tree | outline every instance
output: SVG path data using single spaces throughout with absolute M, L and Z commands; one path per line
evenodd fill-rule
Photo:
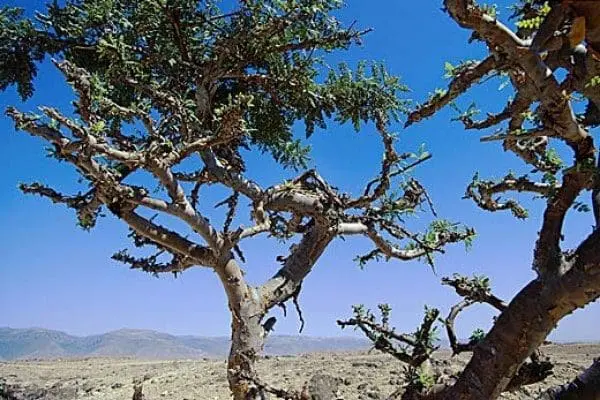
M 597 300 L 600 294 L 600 165 L 596 166 L 596 149 L 590 131 L 600 124 L 600 60 L 599 53 L 600 1 L 553 1 L 523 0 L 514 6 L 515 32 L 500 21 L 494 7 L 480 6 L 473 0 L 444 0 L 445 10 L 459 26 L 472 32 L 471 40 L 483 43 L 490 55 L 479 62 L 468 61 L 456 66 L 446 64 L 446 75 L 452 79 L 447 90 L 441 90 L 409 114 L 407 126 L 431 116 L 448 104 L 458 111 L 458 119 L 468 131 L 495 128 L 495 133 L 481 138 L 482 142 L 502 142 L 504 151 L 510 151 L 523 160 L 531 172 L 520 176 L 510 172 L 501 180 L 483 180 L 476 174 L 465 194 L 481 208 L 490 211 L 510 211 L 518 218 L 526 218 L 529 212 L 515 200 L 501 197 L 508 192 L 528 192 L 545 199 L 546 203 L 538 239 L 534 246 L 533 267 L 537 277 L 526 285 L 508 305 L 493 295 L 488 278 L 456 276 L 442 280 L 444 284 L 452 286 L 463 300 L 454 306 L 443 322 L 454 353 L 472 351 L 472 358 L 455 381 L 444 380 L 426 368 L 435 344 L 435 322 L 440 312 L 436 309 L 427 310 L 423 325 L 412 335 L 401 335 L 389 326 L 390 307 L 380 305 L 381 320 L 363 307 L 355 307 L 353 318 L 337 323 L 361 329 L 374 343 L 375 347 L 408 363 L 407 376 L 408 386 L 392 396 L 402 395 L 404 399 L 495 399 L 504 391 L 543 379 L 551 372 L 552 365 L 539 357 L 538 348 L 563 317 Z M 463 111 L 453 102 L 471 87 L 495 77 L 506 79 L 514 91 L 503 111 L 489 114 L 482 120 L 475 119 L 478 112 L 474 103 Z M 461 311 L 476 303 L 488 303 L 500 312 L 490 332 L 475 331 L 468 343 L 459 343 L 454 332 L 454 320 Z M 597 359 L 585 372 L 569 384 L 548 390 L 539 399 L 597 399 L 600 395 L 600 363 Z M 580 200 L 580 195 L 592 191 L 591 202 L 595 220 L 593 231 L 574 250 L 561 247 L 565 217 L 570 210 L 589 211 L 588 203 Z M 573 161 L 565 166 L 559 154 L 572 153 Z M 566 77 L 560 81 L 559 68 L 567 71 Z M 565 145 L 566 149 L 551 148 L 550 144 Z M 585 102 L 585 109 L 578 107 L 577 102 Z
M 133 245 L 143 251 L 141 256 L 122 249 L 112 258 L 151 274 L 180 273 L 195 266 L 214 269 L 226 293 L 232 320 L 232 341 L 228 364 L 228 382 L 236 400 L 260 398 L 270 388 L 259 381 L 254 366 L 275 320 L 266 316 L 273 307 L 297 300 L 303 280 L 334 238 L 359 234 L 371 240 L 374 250 L 358 259 L 361 264 L 381 257 L 405 260 L 422 259 L 430 263 L 446 244 L 473 239 L 473 230 L 437 218 L 424 233 L 411 233 L 403 221 L 430 201 L 423 186 L 408 173 L 431 156 L 426 153 L 398 153 L 391 126 L 406 110 L 406 102 L 398 96 L 407 89 L 380 64 L 330 67 L 322 60 L 325 53 L 347 49 L 367 32 L 340 24 L 331 14 L 342 5 L 338 0 L 241 0 L 233 10 L 220 10 L 216 1 L 178 0 L 72 0 L 51 3 L 45 13 L 28 19 L 22 10 L 4 7 L 0 13 L 0 89 L 15 85 L 23 99 L 33 95 L 37 64 L 48 54 L 76 94 L 73 112 L 42 106 L 39 114 L 22 112 L 11 106 L 6 112 L 18 129 L 45 140 L 50 156 L 75 168 L 82 182 L 82 191 L 71 196 L 38 182 L 20 185 L 25 193 L 40 195 L 75 210 L 80 227 L 89 231 L 106 211 L 130 226 Z M 374 125 L 384 147 L 380 171 L 359 196 L 343 193 L 306 165 L 310 149 L 293 133 L 292 126 L 303 121 L 307 138 L 333 124 L 351 123 L 359 131 L 362 123 Z M 269 280 L 255 287 L 244 276 L 242 243 L 260 234 L 291 243 L 289 255 L 277 258 L 283 265 Z M 296 171 L 297 176 L 267 188 L 251 179 L 244 160 L 249 151 L 267 153 L 284 169 Z M 221 225 L 208 220 L 199 192 L 210 186 L 227 189 L 232 194 L 219 204 L 226 209 Z M 250 217 L 242 213 L 243 206 L 251 206 Z

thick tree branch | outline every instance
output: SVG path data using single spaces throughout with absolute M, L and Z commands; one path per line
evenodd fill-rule
M 167 249 L 173 253 L 188 259 L 199 265 L 215 267 L 217 263 L 214 253 L 211 249 L 199 245 L 181 236 L 177 233 L 159 225 L 141 216 L 133 211 L 123 210 L 119 216 L 133 229 L 139 234 Z
M 245 178 L 240 174 L 229 170 L 219 162 L 212 151 L 204 151 L 202 155 L 208 174 L 216 181 L 222 183 L 235 191 L 239 192 L 254 202 L 262 202 L 266 210 L 290 212 L 298 214 L 318 217 L 323 212 L 323 206 L 321 202 L 321 196 L 317 195 L 314 191 L 301 191 L 297 183 L 292 182 L 273 186 L 265 190 L 252 181 Z
M 338 233 L 333 229 L 315 222 L 299 243 L 292 250 L 290 254 L 285 260 L 281 269 L 268 281 L 259 288 L 260 296 L 264 305 L 265 309 L 269 309 L 278 304 L 283 303 L 294 296 L 301 284 L 303 280 L 313 267 L 325 249 Z
M 173 202 L 174 207 L 171 208 L 174 214 L 189 224 L 192 229 L 203 237 L 212 248 L 217 249 L 221 247 L 221 239 L 220 235 L 208 221 L 208 219 L 198 214 L 197 212 L 188 200 L 185 192 L 174 176 L 170 168 L 166 166 L 159 160 L 153 160 L 149 162 L 149 169 L 159 181 L 166 189 Z
M 575 150 L 577 160 L 593 157 L 594 153 L 593 143 L 589 133 L 579 126 L 574 114 L 568 97 L 564 95 L 559 84 L 552 74 L 551 70 L 543 63 L 537 54 L 528 48 L 528 43 L 520 39 L 508 28 L 500 22 L 486 13 L 471 0 L 445 0 L 444 4 L 449 13 L 462 27 L 473 30 L 493 48 L 499 47 L 512 63 L 521 67 L 532 81 L 539 92 L 539 99 L 541 103 L 541 112 L 546 120 L 554 124 L 548 129 L 553 129 L 559 137 L 566 141 Z
M 546 209 L 543 216 L 543 224 L 534 251 L 534 261 L 533 266 L 536 271 L 543 276 L 556 274 L 560 273 L 561 257 L 562 257 L 560 243 L 562 239 L 562 231 L 565 217 L 567 212 L 571 207 L 583 189 L 589 184 L 593 172 L 589 167 L 587 173 L 584 171 L 571 173 L 567 171 L 564 176 L 562 185 L 556 192 L 554 196 L 550 198 Z

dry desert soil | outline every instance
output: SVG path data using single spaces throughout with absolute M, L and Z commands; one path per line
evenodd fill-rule
M 143 380 L 143 389 L 146 400 L 223 400 L 230 399 L 227 388 L 225 360 L 177 360 L 149 361 L 130 359 L 88 358 L 64 360 L 0 362 L 0 381 L 5 387 L 9 385 L 29 394 L 28 399 L 62 400 L 81 399 L 98 400 L 103 399 L 128 400 L 132 398 L 134 380 Z M 273 356 L 260 360 L 260 372 L 265 381 L 274 386 L 285 388 L 300 388 L 314 373 L 324 373 L 340 379 L 338 399 L 351 400 L 384 399 L 402 384 L 402 364 L 385 355 L 363 352 L 348 353 L 319 353 L 296 356 Z M 541 391 L 551 386 L 564 383 L 572 379 L 592 362 L 600 353 L 600 345 L 587 344 L 545 345 L 543 351 L 555 364 L 554 374 L 543 383 L 525 387 L 516 392 L 503 394 L 503 399 L 535 399 Z M 468 355 L 450 358 L 447 351 L 439 351 L 436 366 L 446 374 L 454 374 L 461 370 L 468 359 Z

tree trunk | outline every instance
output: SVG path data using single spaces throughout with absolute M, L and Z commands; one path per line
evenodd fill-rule
M 251 380 L 256 376 L 255 365 L 258 358 L 263 349 L 264 343 L 264 330 L 260 322 L 263 313 L 259 303 L 251 299 L 249 299 L 240 304 L 239 309 L 232 312 L 232 326 L 231 347 L 228 362 L 228 379 L 234 400 L 260 400 L 264 398 Z
M 553 281 L 546 282 L 539 280 L 532 281 L 519 293 L 500 316 L 492 329 L 481 344 L 475 348 L 471 359 L 456 384 L 444 393 L 444 400 L 495 400 L 509 383 L 520 366 L 543 342 L 547 336 L 555 327 L 559 320 L 576 309 L 593 301 L 600 296 L 600 273 L 592 274 L 579 267 L 573 267 L 569 272 Z
M 266 333 L 261 323 L 263 318 L 271 308 L 297 295 L 303 279 L 307 275 L 327 246 L 336 235 L 337 230 L 315 224 L 306 234 L 287 259 L 275 276 L 259 288 L 252 287 L 245 280 L 243 272 L 231 254 L 224 254 L 216 270 L 225 289 L 232 317 L 232 341 L 228 364 L 228 379 L 234 400 L 262 400 L 266 397 L 257 389 L 255 363 L 263 349 Z
M 600 230 L 596 230 L 586 239 L 566 262 L 559 270 L 568 271 L 547 280 L 537 279 L 528 284 L 513 300 L 500 316 L 482 343 L 475 348 L 471 359 L 460 376 L 456 384 L 444 393 L 443 400 L 495 400 L 507 386 L 522 363 L 539 347 L 561 319 L 575 310 L 600 298 Z
M 571 382 L 567 384 L 552 388 L 547 391 L 538 398 L 538 400 L 600 400 L 600 359 L 596 359 L 592 365 L 585 371 Z
M 228 303 L 232 318 L 232 325 L 231 346 L 228 361 L 228 381 L 234 400 L 262 400 L 263 398 L 253 381 L 257 377 L 255 369 L 256 362 L 262 350 L 264 342 L 264 330 L 261 324 L 261 320 L 267 312 L 257 290 L 246 283 L 243 272 L 232 255 L 225 255 L 221 261 L 219 266 L 215 269 L 224 287 L 228 299 Z

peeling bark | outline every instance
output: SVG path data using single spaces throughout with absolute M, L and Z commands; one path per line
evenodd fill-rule
M 255 363 L 263 348 L 264 342 L 264 330 L 260 322 L 266 312 L 255 288 L 250 286 L 246 283 L 241 269 L 233 257 L 229 254 L 222 262 L 220 266 L 216 271 L 225 289 L 232 318 L 231 348 L 228 360 L 228 380 L 234 400 L 246 400 L 261 399 L 259 391 L 251 379 L 256 376 Z
M 262 400 L 264 395 L 263 389 L 256 384 L 258 377 L 255 368 L 255 364 L 263 349 L 265 338 L 265 330 L 261 323 L 263 318 L 271 308 L 286 301 L 297 293 L 303 280 L 315 264 L 335 235 L 335 231 L 320 225 L 316 225 L 305 234 L 303 239 L 286 260 L 283 267 L 276 276 L 259 288 L 251 287 L 246 283 L 241 269 L 232 257 L 227 258 L 217 272 L 228 296 L 230 310 L 232 314 L 232 340 L 228 363 L 228 381 L 235 400 Z
M 262 285 L 260 289 L 260 296 L 265 305 L 269 309 L 288 300 L 296 294 L 303 280 L 310 272 L 312 268 L 336 235 L 338 233 L 326 226 L 315 225 L 306 233 L 301 241 L 292 252 L 285 260 L 283 267 L 269 280 Z
M 251 379 L 256 376 L 255 364 L 264 347 L 264 330 L 260 322 L 262 315 L 260 304 L 251 300 L 241 303 L 238 310 L 232 314 L 232 326 L 231 347 L 228 362 L 228 379 L 234 400 L 261 400 L 263 397 L 259 390 Z

